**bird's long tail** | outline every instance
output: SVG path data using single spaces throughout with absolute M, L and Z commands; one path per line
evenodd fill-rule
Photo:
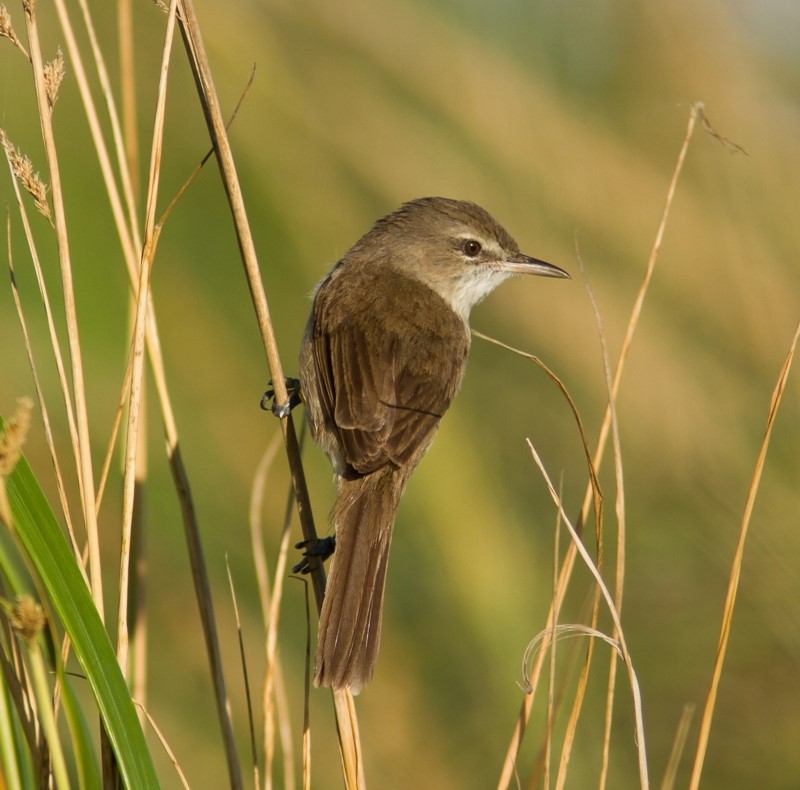
M 340 479 L 337 498 L 332 515 L 336 528 L 336 548 L 328 580 L 319 624 L 315 671 L 315 684 L 340 688 L 349 686 L 352 693 L 358 693 L 371 678 L 379 650 L 385 580 L 392 531 L 399 500 L 405 485 L 406 475 L 396 468 L 385 467 L 369 475 L 354 480 Z

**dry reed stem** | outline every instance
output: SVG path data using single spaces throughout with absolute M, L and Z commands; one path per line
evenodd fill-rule
M 547 706 L 546 710 L 545 731 L 543 785 L 546 789 L 552 785 L 550 776 L 553 732 L 556 716 L 555 693 L 556 671 L 556 645 L 555 630 L 558 626 L 559 609 L 553 614 L 554 624 L 553 638 L 549 639 L 547 647 L 550 653 Z M 561 525 L 560 512 L 556 510 L 556 520 L 554 532 L 553 551 L 553 600 L 557 595 L 556 587 L 560 560 L 560 543 Z M 559 495 L 561 496 L 563 488 L 563 474 L 559 484 Z M 526 667 L 527 661 L 523 657 L 523 667 Z M 527 679 L 527 672 L 523 675 Z
M 684 137 L 667 191 L 664 208 L 647 263 L 642 283 L 635 299 L 617 362 L 611 388 L 611 399 L 616 400 L 624 368 L 659 253 L 678 182 L 698 117 L 703 116 L 703 104 L 698 102 L 691 107 Z M 533 704 L 533 695 L 525 695 L 511 737 L 498 782 L 498 790 L 506 790 L 511 781 L 524 734 Z M 610 406 L 606 406 L 593 459 L 593 467 L 599 471 L 604 454 L 611 420 Z M 566 552 L 559 579 L 558 590 L 565 591 L 571 577 L 577 553 L 577 546 L 573 541 Z M 590 481 L 584 498 L 579 525 L 586 521 L 592 500 L 596 495 Z M 545 628 L 553 628 L 553 610 L 560 605 L 560 601 L 552 601 Z M 532 675 L 537 678 L 541 668 L 541 660 L 537 660 L 532 670 Z
M 117 642 L 117 658 L 124 676 L 128 675 L 128 606 L 131 536 L 133 518 L 140 408 L 144 374 L 145 336 L 150 275 L 153 262 L 153 238 L 162 156 L 169 65 L 174 35 L 177 0 L 172 0 L 166 26 L 153 131 L 145 221 L 144 245 L 141 258 L 132 347 L 132 367 L 125 449 L 120 556 L 118 583 Z
M 122 137 L 125 153 L 125 159 L 130 180 L 130 185 L 134 204 L 138 194 L 138 175 L 139 155 L 137 125 L 136 79 L 135 64 L 135 53 L 133 29 L 132 4 L 131 0 L 117 0 L 117 17 L 119 52 L 120 86 L 122 118 Z
M 311 619 L 308 589 L 308 581 L 299 577 L 293 577 L 303 583 L 304 587 L 305 615 L 306 628 L 304 674 L 304 690 L 302 752 L 302 772 L 303 790 L 311 790 L 311 738 L 310 715 L 310 696 L 312 669 L 311 658 Z
M 260 782 L 254 720 L 248 670 L 241 622 L 234 582 L 227 553 L 225 559 L 226 570 L 228 578 L 235 623 L 236 625 L 247 710 L 254 783 L 254 788 L 260 788 Z
M 130 679 L 132 696 L 143 704 L 147 703 L 148 655 L 147 564 L 147 527 L 145 513 L 145 492 L 148 475 L 147 462 L 149 445 L 147 426 L 148 417 L 147 402 L 147 389 L 142 394 L 140 425 L 135 475 L 135 487 L 132 529 L 131 563 L 133 570 L 130 595 L 133 624 L 131 638 L 133 654 L 133 669 Z M 130 180 L 125 189 L 131 222 L 137 214 L 139 191 L 139 154 L 136 104 L 134 50 L 132 10 L 130 0 L 117 0 L 117 15 L 119 63 L 119 76 L 122 110 L 121 136 L 126 162 L 119 164 L 123 179 Z M 107 92 L 103 82 L 104 93 L 113 99 L 108 104 L 113 127 L 116 116 L 116 106 L 110 88 Z M 87 6 L 83 12 L 87 27 L 92 27 Z M 135 299 L 130 295 L 130 314 L 135 315 Z M 105 70 L 101 50 L 97 47 L 100 56 L 94 59 Z M 140 721 L 144 724 L 143 712 L 139 711 Z
M 594 640 L 589 640 L 586 654 L 579 677 L 563 740 L 556 783 L 556 790 L 563 790 L 566 783 L 568 770 L 578 724 L 588 686 L 589 674 L 594 653 Z M 595 588 L 592 606 L 591 628 L 595 631 L 599 616 L 599 597 Z
M 720 633 L 712 677 L 701 720 L 696 754 L 689 786 L 690 790 L 698 789 L 708 743 L 720 678 L 728 644 L 743 560 L 745 543 L 758 490 L 774 423 L 780 405 L 797 344 L 800 339 L 800 323 L 798 323 L 771 397 L 764 435 L 748 490 L 747 497 L 740 527 L 739 538 L 733 560 L 724 606 Z
M 104 608 L 100 546 L 96 510 L 90 439 L 81 347 L 79 335 L 63 194 L 60 171 L 44 77 L 44 68 L 34 4 L 25 4 L 25 14 L 40 123 L 49 170 L 52 190 L 54 221 L 62 283 L 66 323 L 72 373 L 72 384 L 77 430 L 77 453 L 80 459 L 82 503 L 89 547 L 89 579 L 93 601 L 100 617 L 104 620 Z
M 217 155 L 217 159 L 233 219 L 238 243 L 275 393 L 276 403 L 286 403 L 287 393 L 278 348 L 270 318 L 268 304 L 262 282 L 253 240 L 233 157 L 204 44 L 192 0 L 181 0 L 181 28 L 209 130 Z M 365 783 L 354 701 L 348 689 L 333 693 L 340 747 L 345 779 L 348 788 L 364 787 Z M 291 474 L 299 517 L 305 540 L 313 542 L 317 540 L 298 442 L 291 414 L 280 420 Z M 317 606 L 321 608 L 324 591 L 324 570 L 320 561 L 310 568 Z

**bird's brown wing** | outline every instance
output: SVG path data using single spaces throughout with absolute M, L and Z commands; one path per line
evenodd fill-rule
M 320 314 L 314 332 L 314 359 L 320 385 L 320 398 L 326 421 L 339 433 L 346 462 L 357 474 L 368 474 L 389 463 L 398 466 L 419 460 L 432 440 L 440 420 L 458 389 L 468 348 L 468 338 L 462 321 L 442 302 L 439 318 L 423 321 L 413 287 L 392 294 L 391 302 L 380 292 L 368 304 L 356 306 L 337 322 L 326 321 L 324 294 L 318 294 Z

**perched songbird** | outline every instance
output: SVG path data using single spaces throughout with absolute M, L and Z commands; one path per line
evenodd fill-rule
M 331 460 L 337 482 L 337 498 L 331 515 L 336 531 L 336 547 L 320 617 L 314 683 L 358 691 L 370 680 L 378 654 L 388 555 L 398 504 L 409 477 L 430 446 L 441 419 L 458 390 L 464 374 L 470 342 L 469 311 L 506 278 L 516 273 L 569 278 L 563 269 L 522 254 L 513 238 L 483 209 L 474 203 L 430 196 L 409 202 L 379 221 L 342 258 L 317 286 L 301 349 L 300 379 L 312 435 Z

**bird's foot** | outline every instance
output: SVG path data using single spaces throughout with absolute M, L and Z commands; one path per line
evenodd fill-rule
M 302 541 L 296 544 L 295 548 L 300 549 L 304 549 L 301 560 L 292 569 L 292 573 L 308 574 L 313 568 L 313 562 L 315 559 L 322 563 L 334 553 L 335 547 L 335 536 L 329 536 L 313 541 Z
M 299 379 L 287 377 L 285 380 L 288 398 L 284 403 L 278 404 L 275 400 L 275 392 L 273 388 L 268 389 L 262 397 L 260 405 L 263 410 L 270 410 L 277 418 L 282 419 L 289 415 L 294 408 L 302 402 L 302 396 L 301 385 Z M 269 381 L 267 385 L 272 386 L 272 381 Z

